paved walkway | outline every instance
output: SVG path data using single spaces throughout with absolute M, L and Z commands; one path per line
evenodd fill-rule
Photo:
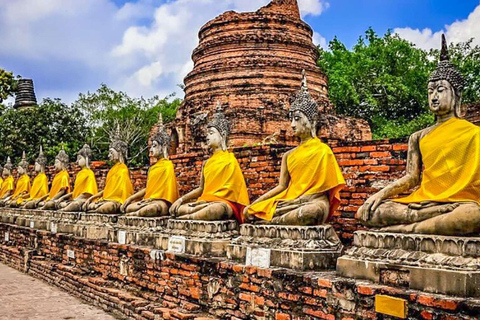
M 11 319 L 20 320 L 26 319 L 31 320 L 42 320 L 46 319 L 51 320 L 63 319 L 102 320 L 114 320 L 115 318 L 99 309 L 83 303 L 79 300 L 71 296 L 57 288 L 49 286 L 45 282 L 33 278 L 4 265 L 0 264 L 0 319 L 3 320 Z

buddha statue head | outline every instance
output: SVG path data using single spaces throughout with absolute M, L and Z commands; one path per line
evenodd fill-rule
M 34 168 L 37 173 L 40 172 L 44 171 L 47 160 L 46 156 L 44 155 L 42 146 L 40 146 L 40 149 L 39 154 L 35 161 L 35 168 Z
M 26 155 L 24 150 L 22 156 L 22 157 L 20 162 L 18 163 L 17 170 L 18 175 L 20 176 L 27 173 L 29 164 L 28 163 L 26 159 Z
M 227 144 L 228 138 L 230 131 L 229 123 L 224 114 L 222 108 L 220 101 L 218 101 L 215 113 L 212 120 L 207 124 L 207 134 L 206 138 L 207 144 L 210 149 L 215 150 L 220 149 L 224 151 L 227 150 Z
M 13 168 L 13 166 L 10 158 L 8 155 L 7 160 L 5 166 L 3 167 L 2 174 L 4 178 L 5 178 L 11 175 L 11 171 Z
M 77 154 L 77 163 L 82 169 L 86 167 L 89 168 L 90 166 L 90 161 L 92 154 L 91 148 L 90 148 L 88 144 L 84 144 L 84 146 L 79 151 Z
M 152 140 L 152 144 L 150 149 L 150 153 L 152 157 L 159 158 L 168 158 L 168 147 L 170 142 L 170 138 L 163 124 L 162 114 L 160 112 L 158 123 L 158 132 L 153 135 Z
M 302 72 L 302 84 L 300 89 L 297 93 L 294 100 L 291 104 L 289 112 L 289 117 L 291 120 L 291 125 L 294 135 L 300 138 L 315 137 L 317 133 L 318 111 L 318 103 L 313 99 L 308 91 L 306 74 L 304 69 Z
M 120 162 L 124 163 L 127 156 L 128 149 L 128 145 L 121 137 L 120 127 L 118 123 L 115 130 L 110 136 L 110 138 L 111 142 L 109 148 L 109 152 L 108 156 L 110 161 L 116 162 Z
M 461 117 L 461 98 L 465 85 L 465 81 L 463 77 L 457 69 L 449 60 L 448 47 L 446 42 L 445 35 L 442 35 L 442 47 L 440 57 L 440 61 L 436 69 L 432 73 L 429 79 L 428 86 L 428 98 L 430 111 L 437 116 L 445 116 L 453 113 L 457 117 Z
M 67 167 L 69 162 L 69 157 L 67 153 L 65 151 L 63 145 L 62 148 L 55 158 L 55 162 L 54 165 L 56 170 L 59 171 L 66 170 Z

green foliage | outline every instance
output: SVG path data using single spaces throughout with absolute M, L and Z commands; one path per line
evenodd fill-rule
M 427 113 L 423 113 L 412 120 L 408 121 L 402 118 L 395 120 L 386 119 L 383 117 L 374 117 L 372 120 L 373 126 L 378 129 L 373 132 L 373 139 L 382 139 L 401 138 L 409 136 L 411 134 L 429 126 L 433 125 L 435 119 L 433 114 Z
M 156 96 L 149 99 L 129 97 L 125 92 L 117 92 L 102 84 L 100 88 L 94 93 L 80 94 L 79 99 L 72 105 L 81 110 L 82 110 L 88 120 L 89 134 L 89 140 L 96 159 L 107 159 L 108 147 L 110 142 L 108 133 L 113 130 L 118 122 L 122 135 L 129 145 L 129 153 L 128 160 L 131 165 L 139 165 L 148 163 L 147 142 L 152 127 L 157 123 L 159 114 L 162 114 L 164 123 L 168 122 L 174 119 L 177 109 L 181 102 L 181 99 L 175 99 L 170 103 L 168 99 L 174 95 L 162 99 Z
M 23 150 L 32 163 L 38 154 L 39 146 L 42 145 L 49 162 L 53 163 L 54 159 L 61 147 L 63 141 L 66 150 L 72 160 L 75 160 L 75 154 L 86 140 L 88 131 L 86 125 L 86 120 L 84 115 L 79 109 L 74 106 L 69 106 L 57 99 L 51 99 L 47 98 L 42 101 L 38 107 L 18 110 L 11 108 L 3 109 L 0 115 L 0 151 L 2 166 L 5 161 L 6 156 L 11 156 L 14 163 L 20 159 Z
M 3 69 L 0 68 L 0 102 L 1 104 L 4 100 L 13 95 L 13 94 L 16 89 L 16 85 L 17 83 L 15 78 L 14 77 L 12 72 L 8 72 Z

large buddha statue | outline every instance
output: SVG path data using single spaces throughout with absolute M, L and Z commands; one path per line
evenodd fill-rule
M 214 154 L 204 163 L 201 172 L 200 183 L 199 187 L 175 201 L 170 209 L 170 213 L 180 219 L 212 221 L 225 220 L 235 217 L 240 223 L 243 222 L 243 217 L 242 212 L 245 206 L 249 205 L 249 198 L 244 178 L 239 165 L 233 153 L 227 151 L 227 142 L 229 131 L 229 124 L 222 111 L 219 104 L 212 121 L 207 126 L 207 144 Z
M 14 179 L 12 175 L 11 171 L 13 167 L 10 157 L 7 157 L 7 161 L 2 171 L 2 175 L 3 179 L 0 190 L 0 206 L 2 206 L 3 199 L 4 200 L 8 198 L 12 195 L 14 188 Z
M 440 61 L 437 68 L 431 75 L 428 85 L 428 95 L 429 107 L 436 117 L 436 123 L 432 126 L 415 133 L 409 138 L 406 174 L 368 199 L 357 213 L 357 217 L 365 226 L 378 227 L 387 232 L 414 233 L 445 235 L 466 235 L 480 232 L 480 128 L 467 121 L 459 119 L 462 93 L 465 85 L 464 79 L 454 66 L 450 63 L 445 38 L 443 37 Z M 408 191 L 415 187 L 417 188 L 407 197 L 392 199 L 394 197 Z
M 81 211 L 84 204 L 89 198 L 98 193 L 97 184 L 94 173 L 90 168 L 89 164 L 92 154 L 91 149 L 88 144 L 85 144 L 81 150 L 77 153 L 77 163 L 81 169 L 76 175 L 73 192 L 67 194 L 58 199 L 56 207 L 62 211 L 71 212 L 76 212 Z
M 127 155 L 128 146 L 126 142 L 121 139 L 118 125 L 111 137 L 111 143 L 109 149 L 109 159 L 116 164 L 109 170 L 107 175 L 104 190 L 94 195 L 87 200 L 84 205 L 85 211 L 94 213 L 109 214 L 115 214 L 120 213 L 120 207 L 134 192 L 133 186 L 131 182 L 129 170 L 125 163 L 125 159 Z
M 151 155 L 159 160 L 149 169 L 148 174 L 146 188 L 141 190 L 130 197 L 125 201 L 121 208 L 122 213 L 123 211 L 128 216 L 152 217 L 161 216 L 166 216 L 170 207 L 179 197 L 176 177 L 173 164 L 168 158 L 168 148 L 170 139 L 163 124 L 162 118 L 160 113 L 159 122 L 159 127 L 158 131 L 152 138 L 152 144 L 150 150 Z
M 43 201 L 38 204 L 38 208 L 39 207 L 44 210 L 52 210 L 56 209 L 56 205 L 59 199 L 70 192 L 70 177 L 67 169 L 69 161 L 69 158 L 63 147 L 62 148 L 56 157 L 54 165 L 57 172 L 52 181 L 51 187 L 47 198 Z
M 31 189 L 30 178 L 28 174 L 28 167 L 29 165 L 26 159 L 25 151 L 23 152 L 21 160 L 18 164 L 17 169 L 17 173 L 18 177 L 14 191 L 12 195 L 7 201 L 8 205 L 16 207 L 17 205 L 17 199 L 20 203 L 23 202 L 23 198 L 28 198 Z
M 44 155 L 42 147 L 40 147 L 40 151 L 38 156 L 35 161 L 35 165 L 34 169 L 37 174 L 34 179 L 28 197 L 22 197 L 17 200 L 18 206 L 23 206 L 27 209 L 33 209 L 37 207 L 39 203 L 43 201 L 48 195 L 48 179 L 45 173 L 45 167 L 47 160 L 46 156 Z
M 304 72 L 302 86 L 291 106 L 289 114 L 294 135 L 300 139 L 300 145 L 284 154 L 282 161 L 279 182 L 278 186 L 261 196 L 250 206 L 246 208 L 244 212 L 247 222 L 253 222 L 283 225 L 310 226 L 319 225 L 325 223 L 333 213 L 340 203 L 339 193 L 346 183 L 344 179 L 332 150 L 317 137 L 318 105 L 308 92 L 306 77 Z

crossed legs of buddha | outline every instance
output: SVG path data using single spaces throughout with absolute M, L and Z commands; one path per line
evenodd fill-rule
M 129 204 L 126 210 L 126 216 L 150 217 L 159 217 L 168 215 L 169 211 L 169 206 L 164 200 L 158 200 L 149 199 Z
M 101 201 L 90 203 L 86 211 L 89 213 L 111 214 L 116 214 L 120 213 L 121 202 L 111 201 L 107 201 L 103 200 L 105 201 Z
M 471 202 L 453 203 L 443 203 L 431 202 L 407 204 L 398 203 L 391 201 L 385 201 L 372 214 L 370 219 L 366 221 L 360 217 L 363 224 L 370 227 L 378 227 L 385 232 L 408 233 L 432 234 L 443 235 L 466 235 L 480 232 L 480 206 L 476 203 Z M 361 214 L 362 207 L 358 213 Z
M 178 219 L 187 220 L 195 220 L 212 221 L 227 220 L 233 217 L 233 211 L 231 207 L 227 204 L 223 202 L 213 202 L 200 201 L 196 202 L 184 204 L 179 207 L 177 215 Z

